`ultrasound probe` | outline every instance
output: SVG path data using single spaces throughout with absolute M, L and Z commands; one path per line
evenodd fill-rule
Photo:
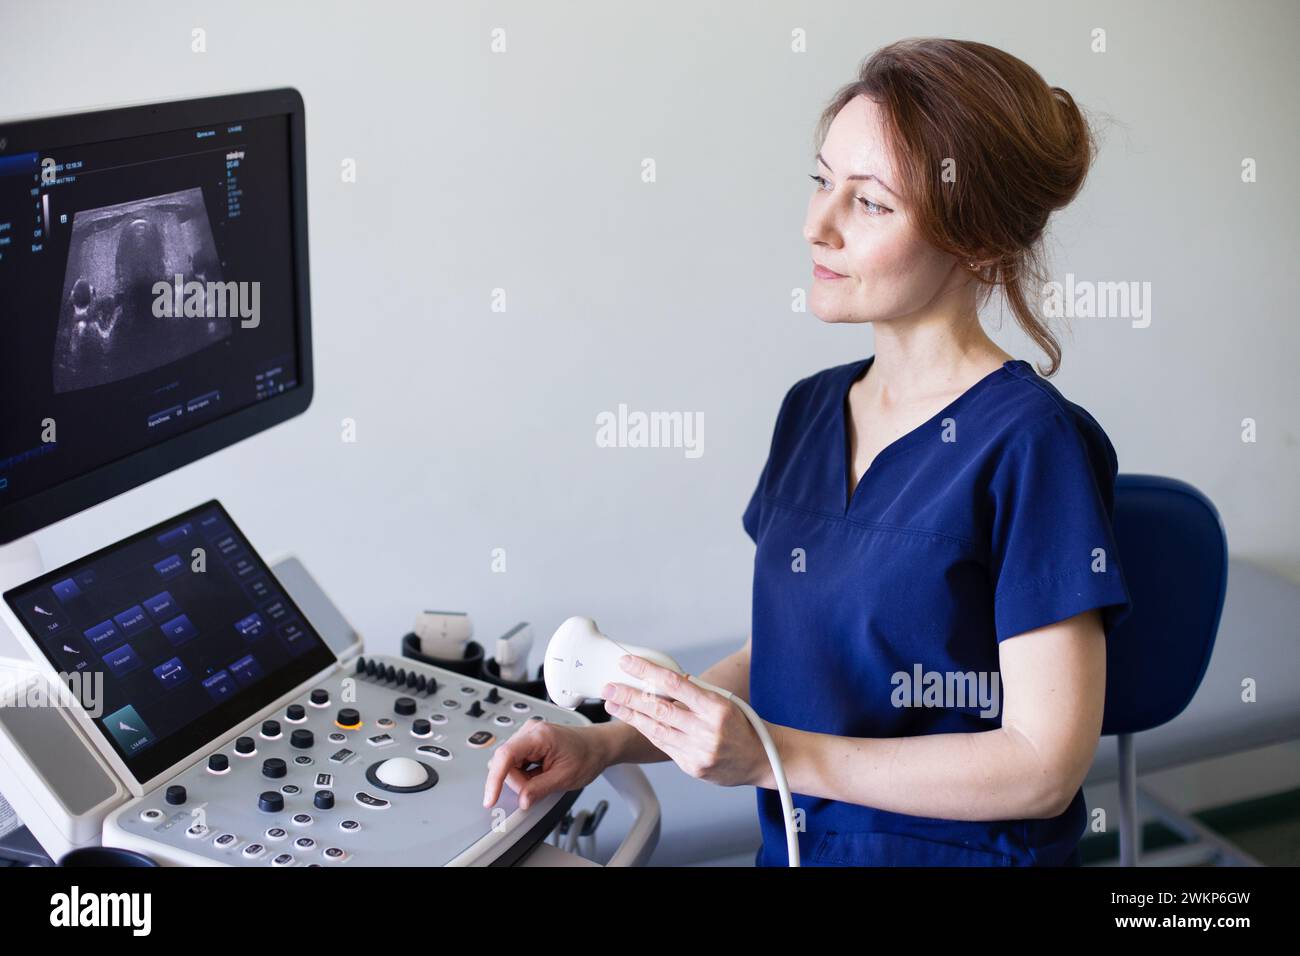
M 731 692 L 688 674 L 670 657 L 653 649 L 632 645 L 622 645 L 600 632 L 593 619 L 574 615 L 564 621 L 550 639 L 545 656 L 544 677 L 548 694 L 559 706 L 572 710 L 586 699 L 601 699 L 605 683 L 626 683 L 646 693 L 657 694 L 654 684 L 628 675 L 619 666 L 619 658 L 625 654 L 641 657 L 684 676 L 695 685 L 722 696 L 736 705 L 750 721 L 766 752 L 777 786 L 784 814 L 789 866 L 800 866 L 798 842 L 791 793 L 777 749 L 764 722 L 747 702 Z

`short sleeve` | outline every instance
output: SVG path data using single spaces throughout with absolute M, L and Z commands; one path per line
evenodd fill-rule
M 1063 413 L 1056 413 L 1020 431 L 1006 448 L 994 472 L 991 490 L 994 510 L 990 559 L 997 641 L 1002 640 L 1100 608 L 1106 634 L 1129 612 L 1130 598 L 1120 565 L 1112 524 L 1116 460 L 1113 448 L 1102 430 L 1089 420 L 1083 431 Z
M 762 508 L 763 497 L 766 491 L 768 477 L 772 466 L 772 459 L 777 447 L 777 438 L 780 433 L 781 425 L 792 396 L 800 383 L 796 383 L 787 392 L 778 411 L 767 458 L 762 469 L 757 483 L 742 516 L 742 522 L 744 529 L 751 539 L 757 544 L 757 537 Z
M 757 544 L 757 537 L 758 523 L 761 512 L 762 496 L 768 470 L 768 462 L 765 462 L 757 484 L 744 511 L 742 518 L 743 527 L 750 538 Z

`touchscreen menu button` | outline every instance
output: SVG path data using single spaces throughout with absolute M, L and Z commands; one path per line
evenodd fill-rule
M 142 662 L 137 654 L 129 644 L 124 644 L 119 647 L 103 655 L 104 663 L 115 677 L 122 678 L 143 666 Z
M 182 614 L 167 621 L 161 625 L 161 629 L 168 640 L 174 647 L 178 647 L 197 636 L 198 632 L 187 615 Z

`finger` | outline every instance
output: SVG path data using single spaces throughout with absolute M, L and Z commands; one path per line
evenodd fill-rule
M 718 698 L 718 695 L 697 686 L 685 676 L 641 657 L 631 654 L 620 657 L 619 664 L 624 671 L 652 685 L 658 693 L 666 695 L 680 701 L 695 711 L 702 711 Z
M 528 733 L 519 732 L 515 734 L 496 749 L 489 761 L 484 790 L 483 803 L 484 808 L 493 806 L 499 799 L 503 782 L 512 771 L 525 766 L 535 760 L 542 760 L 546 753 L 548 745 L 538 732 Z
M 520 808 L 525 810 L 554 791 L 568 788 L 560 777 L 559 770 L 539 770 L 530 773 L 522 774 L 515 772 L 510 775 L 510 787 L 516 792 Z
M 520 808 L 525 809 L 534 800 L 538 798 L 537 794 L 538 786 L 532 782 L 541 778 L 548 778 L 542 781 L 544 786 L 554 774 L 549 773 L 540 768 L 530 771 L 515 769 L 510 770 L 505 779 L 505 785 L 516 794 Z M 547 792 L 543 785 L 542 792 Z
M 652 743 L 671 757 L 676 753 L 683 751 L 689 744 L 690 737 L 675 728 L 667 726 L 639 711 L 611 701 L 606 701 L 606 708 L 611 714 L 636 729 Z
M 603 689 L 604 699 L 639 712 L 665 726 L 690 734 L 703 729 L 703 724 L 699 717 L 683 704 L 675 700 L 657 695 L 625 684 L 611 683 Z

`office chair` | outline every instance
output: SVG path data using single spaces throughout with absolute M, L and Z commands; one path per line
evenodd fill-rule
M 1116 479 L 1113 523 L 1121 565 L 1132 601 L 1130 613 L 1114 628 L 1107 641 L 1106 696 L 1102 735 L 1116 735 L 1118 752 L 1120 866 L 1137 866 L 1140 843 L 1135 735 L 1171 721 L 1190 703 L 1206 672 L 1224 604 L 1228 570 L 1227 538 L 1217 510 L 1205 495 L 1185 482 L 1158 476 L 1121 474 Z M 1216 844 L 1219 850 L 1229 849 L 1202 826 L 1184 818 L 1180 827 L 1183 836 Z M 1144 802 L 1159 803 L 1143 793 Z

